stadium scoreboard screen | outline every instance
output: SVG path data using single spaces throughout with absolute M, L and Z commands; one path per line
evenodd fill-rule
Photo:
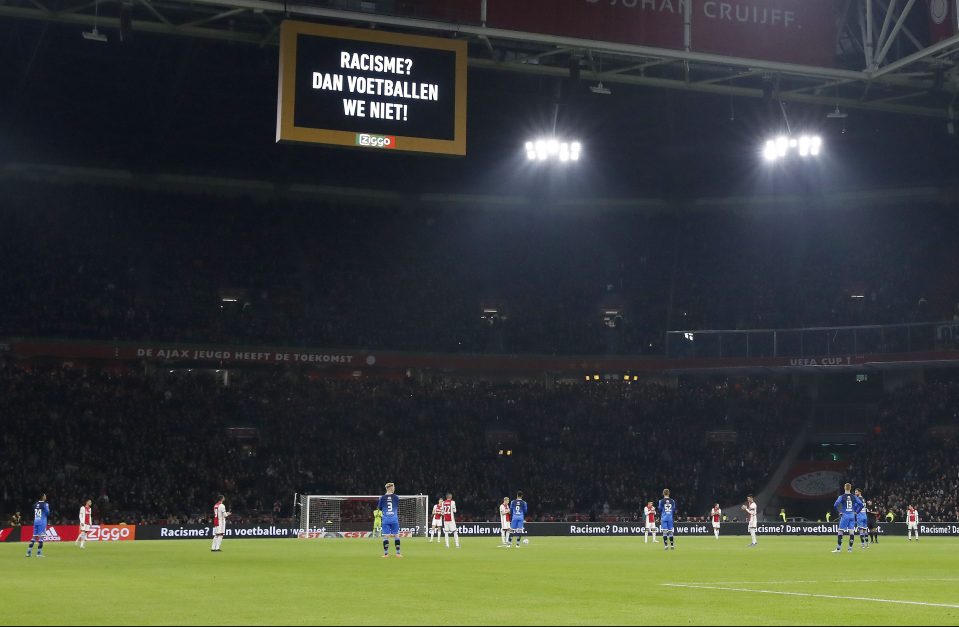
M 429 153 L 461 156 L 466 154 L 467 44 L 461 41 L 290 21 L 285 21 L 281 28 L 277 126 L 277 141 L 313 143 L 378 150 Z

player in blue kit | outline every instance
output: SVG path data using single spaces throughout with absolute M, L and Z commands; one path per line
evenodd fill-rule
M 43 539 L 45 535 L 50 512 L 49 505 L 46 500 L 46 494 L 42 494 L 34 507 L 34 525 L 33 534 L 26 555 L 27 558 L 31 557 L 32 551 L 35 543 L 38 543 L 37 557 L 43 557 L 42 551 L 44 542 Z
M 663 537 L 664 547 L 665 550 L 675 550 L 674 531 L 674 519 L 677 507 L 675 501 L 670 496 L 670 490 L 666 488 L 663 492 L 663 498 L 659 502 L 658 508 L 660 515 L 660 525 Z
M 844 486 L 844 494 L 839 497 L 834 505 L 834 509 L 840 514 L 840 521 L 837 548 L 833 553 L 842 553 L 842 543 L 844 534 L 848 533 L 849 537 L 849 552 L 853 551 L 858 515 L 864 510 L 865 506 L 862 500 L 857 496 L 852 493 L 852 485 L 848 483 Z
M 522 492 L 518 492 L 516 499 L 511 502 L 510 507 L 511 518 L 510 527 L 511 531 L 507 543 L 507 548 L 511 547 L 512 538 L 516 536 L 516 548 L 520 548 L 520 544 L 522 536 L 525 532 L 524 526 L 528 508 L 528 504 L 524 501 Z
M 402 558 L 401 551 L 399 513 L 400 501 L 399 497 L 395 494 L 395 485 L 392 483 L 387 483 L 385 487 L 387 493 L 379 498 L 377 509 L 383 513 L 382 524 L 382 532 L 384 553 L 382 557 L 387 558 L 389 555 L 389 539 L 394 539 L 396 557 Z
M 863 508 L 857 515 L 857 529 L 860 539 L 862 549 L 869 549 L 869 543 L 868 510 L 865 504 L 865 500 L 861 489 L 856 489 L 855 494 L 863 503 Z

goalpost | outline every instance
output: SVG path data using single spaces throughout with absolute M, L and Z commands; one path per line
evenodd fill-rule
M 377 506 L 380 496 L 366 495 L 295 495 L 296 505 L 300 508 L 299 521 L 299 530 L 303 533 L 323 531 L 327 533 L 339 533 L 345 531 L 353 531 L 360 527 L 364 530 L 373 530 L 373 513 Z M 401 533 L 425 537 L 428 530 L 428 497 L 424 495 L 398 495 L 400 500 L 399 520 Z

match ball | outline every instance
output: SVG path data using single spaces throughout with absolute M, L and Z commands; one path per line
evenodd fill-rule
M 528 538 L 525 538 L 522 540 L 523 544 L 529 544 L 529 542 Z

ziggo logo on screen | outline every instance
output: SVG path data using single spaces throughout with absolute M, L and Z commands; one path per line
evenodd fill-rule
M 112 542 L 119 541 L 131 541 L 135 540 L 135 527 L 129 526 L 93 526 L 88 534 L 89 541 L 108 541 Z
M 374 135 L 362 133 L 356 135 L 356 145 L 358 146 L 382 149 L 396 149 L 396 138 L 393 136 Z

